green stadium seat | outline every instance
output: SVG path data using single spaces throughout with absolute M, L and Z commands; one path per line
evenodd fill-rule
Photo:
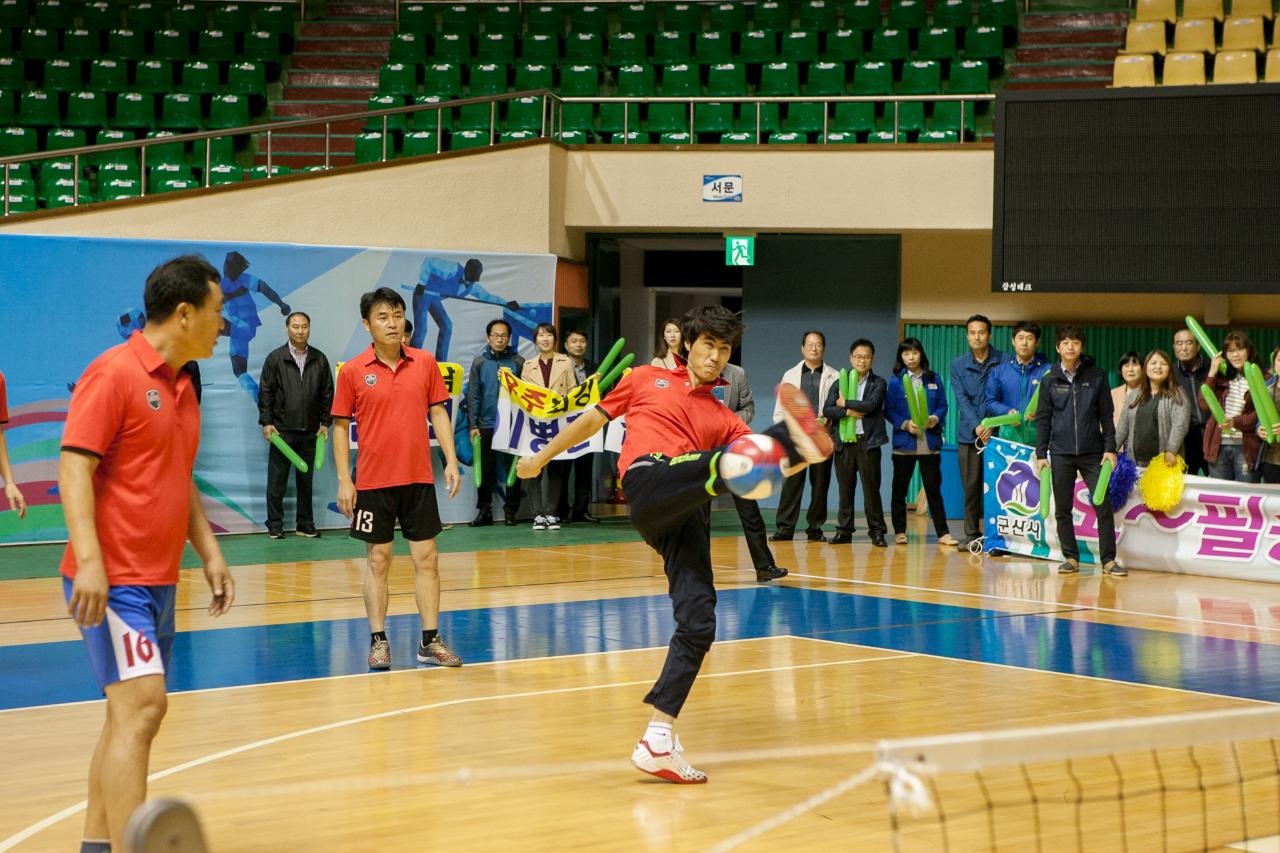
M 249 103 L 247 96 L 230 93 L 214 95 L 211 100 L 209 118 L 207 125 L 209 129 L 227 129 L 247 126 L 251 123 Z
M 0 90 L 19 92 L 26 88 L 24 65 L 21 59 L 3 55 L 0 59 Z
M 139 92 L 155 94 L 163 94 L 173 91 L 175 87 L 172 63 L 166 60 L 157 60 L 153 59 L 139 62 L 135 69 L 135 81 L 133 89 Z
M 809 30 L 796 30 L 783 34 L 780 56 L 782 61 L 801 63 L 816 61 L 818 54 L 818 32 Z
M 408 114 L 407 126 L 410 131 L 451 132 L 453 128 L 452 109 L 435 109 L 433 110 L 422 110 Z M 414 100 L 414 105 L 438 104 L 447 99 L 437 95 L 419 95 Z
M 760 65 L 778 60 L 778 37 L 776 31 L 754 30 L 745 32 L 741 36 L 740 48 L 737 58 L 739 62 L 752 65 Z
M 489 147 L 490 141 L 488 133 L 474 130 L 465 130 L 451 134 L 449 150 L 458 150 L 482 147 Z
M 249 6 L 237 3 L 227 3 L 214 8 L 212 18 L 212 24 L 215 29 L 219 29 L 229 33 L 245 32 L 251 28 L 251 16 Z
M 41 62 L 57 58 L 59 53 L 57 32 L 46 28 L 35 27 L 25 29 L 22 34 L 21 41 L 21 55 L 25 60 Z
M 105 128 L 100 128 L 94 134 L 94 145 L 101 145 L 134 140 L 135 136 L 132 132 L 124 130 Z M 137 150 L 121 150 L 92 155 L 90 161 L 93 165 L 100 166 L 109 162 L 123 162 L 131 159 L 136 162 Z
M 363 164 L 379 162 L 395 158 L 395 148 L 394 139 L 385 136 L 380 132 L 362 132 L 355 137 L 354 155 L 356 164 Z
M 185 145 L 180 142 L 159 142 L 145 147 L 147 170 L 152 170 L 162 167 L 176 167 L 187 168 L 186 161 Z M 156 140 L 161 140 L 173 137 L 178 134 L 170 130 L 159 130 L 147 133 L 146 138 Z
M 843 9 L 844 28 L 868 32 L 880 29 L 882 25 L 882 16 L 880 0 L 846 0 Z
M 427 56 L 425 36 L 419 33 L 405 32 L 397 32 L 392 37 L 389 45 L 388 60 L 393 63 L 403 63 L 411 65 L 426 65 Z
M 538 33 L 559 36 L 563 35 L 565 31 L 565 5 L 542 4 L 533 6 L 528 10 L 526 18 L 527 29 L 528 33 Z
M 867 142 L 873 144 L 894 144 L 899 141 L 891 130 L 889 131 L 874 131 L 868 134 Z
M 398 63 L 384 63 L 379 69 L 379 81 L 377 90 L 378 94 L 387 94 L 411 97 L 416 94 L 417 88 L 416 70 L 415 66 Z
M 59 125 L 59 107 L 56 93 L 51 93 L 44 90 L 29 90 L 21 93 L 19 103 L 18 123 L 23 126 L 30 127 L 50 127 Z
M 235 140 L 233 136 L 221 136 L 209 138 L 193 144 L 193 159 L 203 168 L 207 145 L 210 166 L 235 163 Z
M 645 122 L 646 129 L 653 133 L 689 131 L 689 109 L 686 104 L 676 103 L 655 103 L 649 105 Z M 660 95 L 666 97 L 696 97 L 702 93 L 697 69 L 689 65 L 671 65 L 662 68 Z
M 521 41 L 521 60 L 527 64 L 540 64 L 554 66 L 560 64 L 560 36 L 543 33 L 529 33 Z
M 869 102 L 843 102 L 836 104 L 834 114 L 828 126 L 829 131 L 856 134 L 864 134 L 877 130 L 876 104 Z M 892 69 L 887 63 L 872 61 L 859 62 L 855 72 L 852 93 L 856 95 L 884 95 L 892 93 Z
M 671 65 L 662 68 L 660 94 L 666 97 L 696 97 L 701 95 L 701 87 L 697 68 L 690 65 Z
M 81 65 L 79 61 L 71 61 L 64 59 L 45 60 L 41 87 L 51 92 L 67 92 L 80 89 L 82 84 Z
M 727 35 L 744 32 L 747 28 L 747 4 L 740 2 L 729 2 L 708 6 L 708 29 L 712 31 L 719 31 Z
M 516 66 L 514 87 L 515 91 L 525 91 L 537 89 L 554 89 L 554 73 L 551 66 L 533 64 L 535 65 L 520 65 Z
M 962 31 L 971 25 L 973 17 L 971 0 L 936 0 L 933 16 L 933 22 L 935 26 L 946 26 L 958 31 Z
M 202 31 L 208 26 L 209 17 L 207 7 L 193 2 L 186 2 L 173 7 L 169 12 L 169 24 L 175 30 L 190 33 Z
M 263 63 L 268 70 L 268 76 L 274 77 L 274 73 L 270 69 L 279 64 L 281 48 L 281 39 L 279 35 L 266 30 L 257 30 L 245 34 L 244 47 L 242 57 L 247 60 Z
M 574 130 L 580 131 L 590 137 L 594 135 L 594 117 L 595 105 L 590 103 L 567 103 L 557 105 L 554 117 L 554 123 L 557 131 Z M 587 97 L 597 94 L 597 92 L 587 92 L 572 93 L 562 88 L 561 94 L 567 97 Z M 562 77 L 562 87 L 564 82 Z
M 857 142 L 857 135 L 851 132 L 839 131 L 829 131 L 825 143 L 828 144 L 853 144 Z
M 842 63 L 826 62 L 816 62 L 809 65 L 802 93 L 809 95 L 833 96 L 845 94 L 846 69 Z
M 220 90 L 218 67 L 200 59 L 185 61 L 182 66 L 181 79 L 178 91 L 189 94 L 212 94 Z
M 744 132 L 724 132 L 719 139 L 720 144 L 755 144 L 756 140 L 754 133 Z
M 977 19 L 979 25 L 983 25 L 1003 28 L 1016 32 L 1018 7 L 1014 0 L 979 0 Z
M 432 41 L 432 45 L 429 56 L 432 61 L 438 63 L 447 63 L 461 66 L 469 62 L 471 57 L 470 35 L 449 32 L 437 34 Z
M 838 10 L 835 0 L 806 0 L 800 7 L 798 17 L 798 25 L 800 29 L 824 32 L 836 29 Z
M 244 181 L 245 169 L 237 164 L 227 163 L 212 165 L 207 176 L 208 187 L 240 184 Z
M 3 0 L 0 4 L 0 28 L 9 30 L 24 28 L 29 23 L 28 4 L 23 0 Z
M 165 27 L 165 7 L 146 0 L 129 4 L 125 11 L 126 26 L 139 32 L 154 32 Z
M 46 137 L 45 149 L 50 151 L 63 150 L 71 148 L 84 147 L 86 143 L 86 136 L 84 130 L 69 128 L 57 128 L 49 131 Z
M 502 33 L 514 39 L 521 34 L 521 20 L 518 6 L 513 3 L 506 3 L 501 5 L 485 7 L 483 14 L 483 25 L 485 33 Z
M 410 3 L 399 6 L 398 25 L 401 31 L 419 34 L 426 34 L 434 32 L 436 28 L 436 5 L 420 3 Z
M 733 54 L 731 38 L 728 34 L 717 30 L 710 30 L 699 33 L 695 36 L 695 58 L 697 63 L 705 65 L 718 64 L 732 61 Z
M 161 99 L 161 114 L 157 126 L 163 129 L 184 130 L 197 130 L 202 126 L 201 113 L 201 106 L 199 97 L 189 93 L 181 92 L 163 95 Z
M 930 130 L 921 133 L 917 138 L 917 143 L 947 144 L 960 142 L 956 130 Z
M 893 85 L 892 66 L 887 62 L 875 60 L 865 60 L 858 63 L 855 70 L 852 93 L 856 95 L 887 95 L 893 93 Z
M 489 64 L 512 65 L 515 60 L 515 42 L 512 35 L 505 33 L 484 33 L 479 38 L 475 59 L 480 63 Z
M 75 10 L 72 3 L 61 0 L 41 0 L 35 3 L 34 19 L 36 26 L 53 30 L 64 30 L 71 27 L 74 22 Z
M 33 153 L 37 150 L 38 138 L 37 132 L 30 128 L 17 126 L 10 126 L 0 130 L 0 156 L 9 156 Z
M 214 64 L 223 64 L 231 62 L 236 57 L 235 42 L 231 32 L 219 29 L 202 30 L 198 36 L 198 55 L 201 60 Z
M 767 64 L 761 69 L 761 76 L 758 94 L 766 96 L 795 96 L 800 94 L 798 66 L 794 63 L 779 62 Z M 782 131 L 780 105 L 776 103 L 758 104 L 759 124 L 761 134 L 770 134 Z M 742 120 L 745 127 L 754 124 L 754 116 L 744 112 Z
M 115 104 L 115 114 L 111 124 L 117 128 L 139 130 L 148 130 L 154 126 L 154 97 L 151 93 L 131 92 L 122 92 L 117 97 Z
M 793 131 L 786 131 L 784 132 L 775 132 L 770 134 L 767 141 L 768 144 L 808 144 L 808 138 L 806 134 Z
M 990 92 L 989 73 L 987 63 L 980 60 L 965 60 L 954 64 L 951 68 L 948 82 L 947 91 L 954 94 L 978 94 Z
M 460 66 L 448 63 L 427 65 L 424 71 L 423 94 L 434 95 L 447 99 L 460 97 L 462 93 L 462 79 Z
M 89 61 L 101 57 L 101 41 L 99 31 L 84 29 L 73 29 L 65 32 L 63 36 L 63 55 L 69 59 L 81 61 Z
M 139 149 L 126 149 L 99 154 L 98 177 L 100 185 L 106 181 L 119 178 L 123 179 L 127 178 L 138 179 L 140 175 L 139 158 Z
M 97 198 L 100 201 L 112 201 L 137 197 L 141 196 L 141 183 L 137 177 L 125 177 L 123 178 L 112 178 L 104 182 L 100 180 Z
M 543 97 L 529 97 L 507 101 L 505 115 L 502 121 L 502 130 L 507 131 L 541 131 L 543 126 Z
M 49 170 L 43 170 L 36 198 L 47 206 L 72 206 L 78 194 L 79 203 L 89 203 L 92 198 L 88 179 L 82 176 L 77 180 L 69 172 L 64 175 L 59 175 Z M 67 203 L 50 205 L 48 200 L 64 196 Z
M 989 91 L 988 65 L 982 60 L 966 60 L 952 64 L 946 91 L 950 94 L 970 94 L 985 93 Z M 960 133 L 962 108 L 960 102 L 940 102 L 935 104 L 930 128 L 937 130 L 950 130 Z M 966 102 L 963 107 L 964 124 L 963 129 L 969 138 L 976 135 L 975 115 L 981 105 L 976 102 Z
M 849 63 L 854 63 L 863 56 L 863 40 L 860 32 L 852 29 L 839 29 L 828 33 L 822 59 L 826 61 Z
M 175 175 L 158 174 L 154 181 L 149 182 L 149 191 L 156 194 L 161 194 L 196 189 L 201 186 L 198 180 L 189 172 Z
M 602 42 L 608 31 L 608 14 L 606 8 L 597 4 L 569 6 L 569 28 L 571 33 L 590 33 L 596 35 Z
M 692 139 L 688 133 L 684 131 L 676 131 L 674 132 L 668 132 L 660 134 L 659 144 L 668 145 L 691 144 Z
M 385 125 L 388 132 L 397 132 L 402 133 L 407 131 L 407 114 L 393 114 L 388 116 L 370 116 L 366 121 L 364 129 L 370 131 L 381 131 Z M 403 96 L 384 94 L 370 97 L 367 102 L 367 110 L 372 111 L 390 109 L 405 106 L 405 100 Z
M 868 55 L 871 59 L 890 62 L 901 62 L 906 60 L 910 52 L 908 31 L 903 29 L 883 28 L 876 31 L 873 35 L 871 50 Z
M 693 55 L 690 50 L 690 33 L 682 31 L 665 30 L 655 35 L 653 55 L 653 63 L 658 65 L 675 64 L 687 64 L 693 62 Z
M 601 37 L 593 32 L 574 32 L 569 35 L 565 42 L 565 61 L 575 64 L 603 65 L 603 50 Z
M 628 31 L 620 31 L 609 37 L 608 46 L 608 64 L 615 66 L 627 65 L 645 61 L 647 57 L 647 50 L 644 38 L 636 33 Z
M 599 105 L 597 121 L 597 130 L 602 133 L 616 133 L 634 131 L 640 127 L 640 105 L 636 103 L 629 104 L 614 103 Z M 617 75 L 617 95 L 623 97 L 649 97 L 656 94 L 653 66 L 637 64 L 619 68 Z
M 591 97 L 599 94 L 599 72 L 597 68 L 590 66 L 569 65 L 561 70 L 560 94 L 567 97 Z
M 904 65 L 902 80 L 898 88 L 899 94 L 914 95 L 937 94 L 941 92 L 941 72 L 939 63 L 931 60 L 913 60 Z M 921 102 L 901 102 L 898 106 L 898 127 L 901 132 L 918 133 L 925 129 L 925 104 Z
M 472 65 L 468 89 L 468 96 L 472 97 L 505 93 L 508 89 L 508 69 L 507 65 L 486 64 L 473 66 Z
M 539 138 L 539 133 L 529 130 L 515 130 L 513 131 L 504 131 L 499 134 L 498 141 L 500 143 L 516 142 Z
M 273 3 L 257 7 L 254 13 L 254 23 L 247 31 L 264 31 L 276 36 L 283 42 L 282 48 L 287 52 L 292 51 L 294 24 L 294 15 L 291 5 Z
M 439 137 L 435 131 L 415 131 L 404 135 L 401 156 L 406 157 L 418 156 L 438 153 L 439 149 L 438 144 Z
M 81 19 L 85 29 L 105 32 L 120 26 L 122 22 L 120 7 L 104 0 L 96 0 L 96 2 L 88 3 L 81 9 Z
M 441 31 L 447 32 L 474 33 L 479 30 L 479 8 L 471 4 L 462 3 L 445 6 L 441 13 Z
M 16 118 L 15 103 L 15 93 L 10 91 L 0 90 L 0 126 L 12 124 Z
M 752 29 L 776 33 L 785 32 L 791 29 L 791 15 L 790 0 L 780 3 L 775 0 L 766 0 L 766 2 L 758 2 L 752 12 Z
M 1002 62 L 1004 47 L 1002 30 L 998 27 L 981 25 L 967 29 L 965 34 L 963 54 L 965 58 L 973 60 L 978 59 L 987 60 L 993 64 Z
M 635 32 L 642 35 L 650 35 L 658 32 L 658 3 L 632 3 L 624 5 L 619 11 L 620 30 Z M 685 14 L 688 12 L 676 12 L 677 7 L 669 6 L 665 10 L 667 16 Z M 686 32 L 693 32 L 690 27 Z
M 610 144 L 627 144 L 631 145 L 642 144 L 650 144 L 651 138 L 649 133 L 640 131 L 629 130 L 625 133 L 617 132 L 612 135 L 610 139 Z
M 8 200 L 8 211 L 10 215 L 19 213 L 32 212 L 38 209 L 36 199 L 34 194 L 26 193 L 11 193 Z
M 127 89 L 127 66 L 124 62 L 113 59 L 103 58 L 91 61 L 88 86 L 90 90 L 102 93 L 113 93 Z
M 590 141 L 591 137 L 588 132 L 578 129 L 570 129 L 561 131 L 556 134 L 556 139 L 562 143 L 568 145 L 575 145 L 586 144 Z
M 292 169 L 287 166 L 273 163 L 269 170 L 265 164 L 255 166 L 248 171 L 247 179 L 253 181 L 286 176 L 292 173 Z
M 241 61 L 230 64 L 228 71 L 228 79 L 225 88 L 226 92 L 252 98 L 266 99 L 266 87 L 265 70 L 260 63 L 249 61 Z
M 747 95 L 747 88 L 744 65 L 727 63 L 712 66 L 708 76 L 707 95 L 714 97 L 739 97 Z M 736 103 L 706 103 L 695 106 L 695 131 L 699 134 L 721 134 L 732 131 L 735 126 Z
M 914 56 L 918 59 L 929 59 L 944 62 L 950 62 L 956 58 L 956 46 L 955 31 L 949 27 L 941 27 L 933 26 L 921 30 L 918 37 L 918 45 Z
M 152 57 L 173 62 L 183 62 L 189 59 L 191 55 L 190 39 L 186 33 L 173 29 L 168 29 L 155 32 L 153 36 L 153 46 L 150 54 Z
M 96 91 L 79 91 L 70 93 L 67 108 L 64 124 L 69 127 L 76 128 L 98 128 L 108 124 L 108 115 L 106 97 L 104 93 Z
M 889 28 L 912 30 L 920 30 L 926 25 L 926 9 L 923 0 L 891 0 L 887 19 Z
M 786 105 L 785 117 L 783 121 L 783 127 L 787 132 L 801 134 L 822 134 L 827 106 L 823 103 L 798 103 L 794 102 Z

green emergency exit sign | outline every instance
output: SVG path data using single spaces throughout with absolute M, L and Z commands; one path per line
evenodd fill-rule
M 726 236 L 726 266 L 754 266 L 754 237 L 748 236 Z

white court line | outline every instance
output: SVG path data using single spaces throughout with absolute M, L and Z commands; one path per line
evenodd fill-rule
M 437 709 L 485 702 L 518 699 L 648 685 L 652 683 L 652 679 L 540 690 L 476 697 L 469 697 L 392 710 L 334 722 L 263 739 L 208 755 L 150 774 L 147 782 L 152 782 L 232 756 L 306 736 L 384 719 Z M 706 673 L 699 676 L 705 679 L 724 678 L 881 661 L 910 657 L 912 653 L 895 653 L 876 657 L 849 659 L 808 664 L 797 664 L 721 673 Z M 0 853 L 11 849 L 32 836 L 85 809 L 88 801 L 82 801 L 33 824 L 0 842 Z
M 1280 836 L 1273 836 L 1264 838 L 1252 839 L 1243 841 L 1233 844 L 1226 845 L 1227 849 L 1247 851 L 1250 853 L 1280 853 Z

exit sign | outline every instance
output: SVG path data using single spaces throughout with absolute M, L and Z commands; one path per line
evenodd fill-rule
M 726 266 L 754 266 L 754 237 L 748 236 L 727 236 L 726 241 Z

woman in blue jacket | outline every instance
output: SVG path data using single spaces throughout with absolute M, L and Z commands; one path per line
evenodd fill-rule
M 893 377 L 889 382 L 885 405 L 886 418 L 893 426 L 893 475 L 891 495 L 891 515 L 897 544 L 906 544 L 906 496 L 915 467 L 919 466 L 930 513 L 940 545 L 956 545 L 956 541 L 949 533 L 941 489 L 942 479 L 941 467 L 942 427 L 947 411 L 946 391 L 941 378 L 931 370 L 922 344 L 917 338 L 906 338 L 898 346 Z M 926 395 L 928 420 L 923 430 L 912 422 L 905 391 L 908 382 L 918 389 L 923 387 Z

